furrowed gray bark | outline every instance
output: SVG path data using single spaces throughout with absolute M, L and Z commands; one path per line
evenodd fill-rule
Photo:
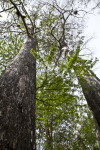
M 35 135 L 35 112 L 36 82 L 36 61 L 32 54 L 31 55 L 30 51 L 32 47 L 36 52 L 36 41 L 32 37 L 28 37 L 28 38 L 22 49 L 21 49 L 19 53 L 14 59 L 0 78 L 0 101 L 1 105 L 0 114 L 0 149 L 3 150 L 36 150 Z
M 90 75 L 88 76 L 83 76 L 79 79 L 78 77 L 79 83 L 80 83 L 85 97 L 89 107 L 93 114 L 94 121 L 96 130 L 96 134 L 99 147 L 100 149 L 100 79 L 97 77 L 93 75 L 92 76 Z

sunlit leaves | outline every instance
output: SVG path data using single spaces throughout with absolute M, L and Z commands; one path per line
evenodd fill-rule
M 47 61 L 50 62 L 52 61 L 53 57 L 54 57 L 56 52 L 58 48 L 58 42 L 56 41 L 55 40 L 52 46 L 53 47 L 48 48 L 50 49 L 50 53 L 48 57 L 47 55 Z

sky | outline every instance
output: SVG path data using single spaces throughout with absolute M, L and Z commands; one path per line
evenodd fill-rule
M 100 60 L 100 13 L 95 13 L 90 15 L 89 14 L 87 21 L 86 26 L 84 30 L 84 34 L 86 37 L 88 39 L 92 37 L 93 37 L 92 40 L 89 41 L 88 45 L 89 49 L 93 52 L 93 56 L 98 58 Z M 100 78 L 100 61 L 99 61 L 95 67 L 94 66 L 94 71 L 99 78 Z

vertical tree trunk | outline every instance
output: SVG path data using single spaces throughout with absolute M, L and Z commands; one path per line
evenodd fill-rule
M 81 78 L 78 78 L 79 83 L 80 83 L 85 97 L 89 107 L 93 114 L 95 126 L 96 128 L 96 134 L 98 142 L 99 147 L 100 149 L 100 79 L 95 76 L 94 76 L 88 75 L 90 76 L 81 76 Z
M 0 79 L 0 101 L 1 105 L 0 114 L 1 119 L 0 122 L 0 149 L 3 150 L 36 150 L 35 135 L 35 106 L 36 86 L 36 61 L 32 54 L 30 54 L 30 51 L 32 47 L 35 51 L 36 49 L 36 41 L 32 37 L 28 37 L 28 38 L 22 49 L 21 49 L 19 53 L 8 67 L 6 71 L 3 74 Z

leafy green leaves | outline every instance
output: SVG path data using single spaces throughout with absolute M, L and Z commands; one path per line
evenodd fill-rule
M 50 49 L 50 53 L 48 57 L 47 55 L 47 60 L 50 64 L 52 60 L 55 55 L 56 52 L 58 48 L 58 42 L 56 41 L 55 40 L 52 46 L 53 47 L 48 48 Z
M 0 41 L 0 65 L 1 71 L 0 69 L 1 73 L 5 70 L 7 66 L 11 61 L 18 53 L 22 46 L 22 42 L 23 40 L 20 36 L 19 38 L 19 34 L 15 34 L 14 37 L 10 31 L 9 29 L 9 40 L 8 38 L 6 42 L 6 39 Z

